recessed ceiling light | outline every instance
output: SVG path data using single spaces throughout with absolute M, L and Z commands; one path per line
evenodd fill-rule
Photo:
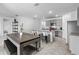
M 52 12 L 53 11 L 49 10 L 49 14 L 52 14 Z

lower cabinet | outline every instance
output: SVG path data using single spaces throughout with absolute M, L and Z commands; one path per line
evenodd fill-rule
M 74 35 L 70 35 L 69 38 L 70 38 L 69 43 L 69 48 L 71 52 L 71 54 L 74 54 L 79 55 L 79 36 Z

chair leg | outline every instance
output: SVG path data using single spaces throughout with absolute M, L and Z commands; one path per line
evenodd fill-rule
M 45 40 L 47 44 L 48 43 L 47 36 L 45 36 Z
M 40 39 L 39 41 L 39 49 L 41 46 L 40 47 L 41 44 Z
M 36 43 L 36 52 L 38 48 L 37 45 L 38 47 L 38 42 L 34 42 Z

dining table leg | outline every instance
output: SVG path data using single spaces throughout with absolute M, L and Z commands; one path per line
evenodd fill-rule
M 38 47 L 38 42 L 34 42 L 36 43 L 36 50 L 37 52 L 38 48 L 37 45 Z
M 41 46 L 41 41 L 39 37 L 39 49 Z
M 38 37 L 39 41 L 36 42 L 36 51 L 39 51 L 39 49 L 41 46 L 40 47 L 41 42 L 40 44 L 40 37 L 39 39 Z
M 18 45 L 17 48 L 17 55 L 20 55 L 20 45 Z

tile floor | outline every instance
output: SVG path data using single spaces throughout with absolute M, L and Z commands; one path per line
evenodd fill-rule
M 39 52 L 36 52 L 32 54 L 33 56 L 33 54 L 36 55 L 70 55 L 71 54 L 69 50 L 68 51 L 68 47 L 65 43 L 63 39 L 59 38 L 55 38 L 55 41 L 50 43 L 45 44 L 47 43 L 42 43 L 42 46 Z M 7 55 L 7 54 L 4 48 L 2 48 L 4 47 L 0 45 L 0 49 L 0 55 Z M 1 41 L 2 42 L 4 41 L 2 40 L 3 38 L 0 38 L 0 43 L 1 45 Z
M 40 51 L 35 55 L 71 55 L 70 50 L 69 52 L 68 47 L 63 39 L 59 38 L 56 38 L 54 42 L 46 44 L 41 51 Z

